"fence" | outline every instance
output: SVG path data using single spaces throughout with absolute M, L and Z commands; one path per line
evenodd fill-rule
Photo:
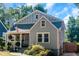
M 63 47 L 63 51 L 66 52 L 71 52 L 69 53 L 77 52 L 78 48 L 77 50 L 77 45 L 73 43 L 71 43 L 65 42 Z

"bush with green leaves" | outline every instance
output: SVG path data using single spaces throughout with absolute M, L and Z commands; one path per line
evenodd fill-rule
M 5 45 L 5 40 L 4 42 L 3 37 L 0 37 L 0 49 L 4 49 Z
M 28 47 L 24 52 L 24 53 L 28 55 L 39 56 L 46 56 L 48 54 L 49 50 L 44 48 L 43 46 L 39 45 L 32 45 Z
M 12 46 L 12 43 L 10 42 L 8 42 L 7 47 L 8 50 L 11 50 Z

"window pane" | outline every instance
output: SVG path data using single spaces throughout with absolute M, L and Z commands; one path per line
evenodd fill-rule
M 38 42 L 42 42 L 42 34 L 38 34 Z
M 44 37 L 48 37 L 48 34 L 44 34 Z
M 38 19 L 38 15 L 36 15 L 36 19 Z
M 45 26 L 45 21 L 42 21 L 42 26 Z
M 42 34 L 38 34 L 38 37 L 42 37 Z
M 48 42 L 48 34 L 44 34 L 44 42 Z
M 38 38 L 38 42 L 42 42 L 42 38 Z
M 48 42 L 48 38 L 44 38 L 44 42 Z

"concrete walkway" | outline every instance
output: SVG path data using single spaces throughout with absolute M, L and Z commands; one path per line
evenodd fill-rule
M 77 56 L 77 54 L 75 53 L 64 53 L 63 56 Z
M 9 53 L 15 56 L 27 56 L 27 55 L 20 53 Z

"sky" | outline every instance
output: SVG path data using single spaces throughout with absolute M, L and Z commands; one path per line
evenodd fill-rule
M 44 8 L 47 9 L 47 14 L 57 17 L 63 20 L 64 20 L 65 24 L 67 24 L 67 23 L 69 19 L 68 20 L 69 16 L 74 16 L 76 18 L 79 14 L 78 15 L 79 11 L 79 10 L 75 4 L 71 3 L 43 3 Z M 26 3 L 28 4 L 22 3 L 8 3 L 10 4 L 5 4 L 6 7 L 9 8 L 7 7 L 11 7 L 15 8 L 19 6 L 20 8 L 20 6 L 25 4 L 26 5 L 30 6 L 30 5 L 34 6 L 38 4 L 39 3 Z

